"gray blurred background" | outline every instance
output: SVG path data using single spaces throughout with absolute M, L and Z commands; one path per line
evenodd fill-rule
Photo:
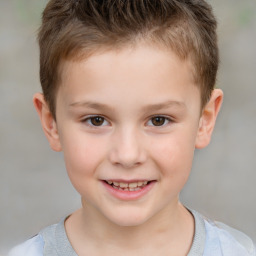
M 65 171 L 62 154 L 51 151 L 41 129 L 38 118 L 32 104 L 32 97 L 35 92 L 40 91 L 38 72 L 38 49 L 36 41 L 36 35 L 40 22 L 41 13 L 47 1 L 43 0 L 0 0 L 0 153 L 0 254 L 5 254 L 10 247 L 32 236 L 45 226 L 56 222 L 80 206 L 80 198 L 71 185 Z M 210 146 L 204 150 L 196 151 L 194 164 L 191 176 L 181 195 L 182 202 L 211 218 L 216 219 L 241 230 L 248 234 L 256 241 L 256 188 L 255 184 L 256 174 L 256 22 L 256 0 L 213 0 L 209 2 L 213 5 L 219 24 L 219 39 L 221 54 L 221 63 L 218 79 L 218 87 L 222 88 L 225 94 L 225 99 Z

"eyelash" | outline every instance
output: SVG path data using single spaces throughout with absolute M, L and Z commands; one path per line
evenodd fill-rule
M 160 115 L 156 115 L 152 117 L 151 117 L 147 123 L 147 125 L 150 121 L 152 124 L 148 126 L 159 127 L 163 127 L 167 125 L 171 122 L 174 121 L 170 118 L 165 116 Z M 158 118 L 163 119 L 164 123 L 159 125 L 154 125 L 152 121 L 154 118 Z
M 93 127 L 100 127 L 109 125 L 109 123 L 110 122 L 107 121 L 105 117 L 99 115 L 95 115 L 93 116 L 89 116 L 83 119 L 82 122 L 87 124 L 88 126 Z M 103 124 L 106 122 L 108 123 L 108 124 L 103 125 L 102 124 L 100 125 L 94 125 L 92 122 L 93 119 L 97 119 L 96 118 L 102 119 L 103 120 Z
M 109 125 L 109 123 L 106 119 L 105 117 L 98 115 L 94 115 L 96 116 L 89 116 L 83 119 L 82 122 L 87 124 L 88 126 L 93 127 L 100 127 Z M 170 118 L 165 116 L 157 115 L 152 117 L 145 123 L 149 126 L 156 127 L 163 127 L 167 125 L 171 122 L 174 121 Z M 152 121 L 153 121 L 154 118 L 158 118 L 163 119 L 161 120 L 165 122 L 164 123 L 159 125 L 154 125 Z M 102 119 L 101 121 L 104 123 L 97 125 L 96 125 L 92 123 L 92 120 L 97 118 Z M 152 122 L 151 123 L 151 124 L 148 123 Z M 106 123 L 107 121 L 107 125 Z

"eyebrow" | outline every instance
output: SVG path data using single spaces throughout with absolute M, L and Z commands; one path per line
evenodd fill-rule
M 185 103 L 184 103 L 180 101 L 170 100 L 168 101 L 160 103 L 152 104 L 151 104 L 144 107 L 143 108 L 144 111 L 155 111 L 164 109 L 172 107 L 185 108 L 186 108 L 186 107 Z
M 83 107 L 99 110 L 105 110 L 109 111 L 113 110 L 113 108 L 105 104 L 95 102 L 87 101 L 82 101 L 80 102 L 75 102 L 68 105 L 71 107 Z
M 180 101 L 170 100 L 163 102 L 154 104 L 150 104 L 143 107 L 143 111 L 149 111 L 147 112 L 154 111 L 155 111 L 172 107 L 185 108 L 186 108 L 186 104 Z M 80 102 L 75 102 L 68 105 L 71 107 L 85 107 L 93 109 L 100 110 L 112 111 L 115 109 L 106 104 L 88 101 L 78 101 Z

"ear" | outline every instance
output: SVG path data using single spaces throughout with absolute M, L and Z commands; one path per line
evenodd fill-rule
M 56 122 L 51 113 L 49 109 L 48 105 L 45 100 L 43 94 L 39 93 L 38 93 L 34 95 L 33 100 L 34 105 L 37 112 L 39 116 L 43 130 L 48 140 L 51 147 L 54 151 L 61 151 L 61 146 Z
M 212 133 L 215 125 L 216 119 L 220 109 L 223 99 L 223 94 L 222 90 L 218 89 L 216 89 L 212 91 L 211 97 L 210 99 L 204 108 L 202 112 L 201 119 L 200 117 L 198 132 L 197 134 L 195 147 L 200 149 L 206 147 L 210 142 Z

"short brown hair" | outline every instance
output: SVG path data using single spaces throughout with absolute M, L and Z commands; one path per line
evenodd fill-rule
M 55 117 L 55 98 L 61 75 L 60 68 L 60 60 L 75 60 L 78 58 L 88 56 L 101 49 L 113 49 L 124 46 L 134 44 L 139 41 L 143 40 L 149 43 L 154 43 L 171 49 L 182 59 L 191 59 L 193 67 L 194 78 L 201 91 L 202 107 L 207 102 L 215 85 L 219 59 L 218 52 L 216 29 L 216 20 L 212 12 L 211 6 L 205 0 L 50 0 L 43 13 L 41 26 L 38 37 L 40 49 L 40 79 L 45 99 L 54 117 Z

